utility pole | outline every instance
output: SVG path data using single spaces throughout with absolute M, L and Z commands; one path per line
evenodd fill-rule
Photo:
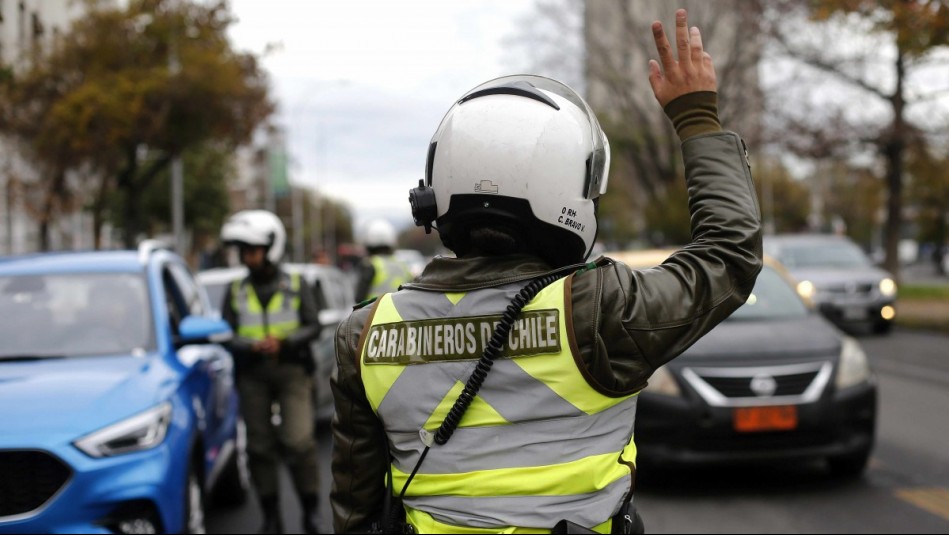
M 294 248 L 294 257 L 297 262 L 306 262 L 304 255 L 304 249 L 303 228 L 304 224 L 303 203 L 303 195 L 302 188 L 298 187 L 291 187 L 292 203 L 293 236 Z
M 172 230 L 174 238 L 174 251 L 180 255 L 185 256 L 183 237 L 184 231 L 183 164 L 180 154 L 176 152 L 173 157 L 171 164 L 171 210 Z M 180 65 L 177 48 L 176 37 L 172 28 L 169 45 L 169 76 L 174 77 L 180 73 Z

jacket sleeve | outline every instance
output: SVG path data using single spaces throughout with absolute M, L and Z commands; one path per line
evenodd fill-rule
M 762 255 L 760 215 L 755 191 L 742 140 L 735 133 L 721 132 L 693 136 L 682 143 L 693 238 L 691 243 L 674 253 L 661 266 L 636 271 L 622 264 L 607 261 L 597 269 L 575 276 L 571 285 L 574 331 L 591 385 L 609 395 L 625 395 L 642 389 L 654 370 L 680 354 L 745 302 L 761 269 Z
M 333 482 L 330 497 L 335 533 L 346 533 L 362 531 L 381 512 L 385 491 L 385 479 L 388 467 L 386 439 L 382 426 L 369 404 L 360 376 L 357 349 L 360 334 L 368 314 L 368 307 L 356 311 L 337 328 L 336 339 L 337 371 L 331 378 L 335 407 L 332 429 L 334 439 L 332 465 Z

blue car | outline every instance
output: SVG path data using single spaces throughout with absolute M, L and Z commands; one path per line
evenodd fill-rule
M 211 501 L 241 503 L 250 492 L 232 357 L 220 344 L 232 335 L 229 325 L 214 313 L 205 292 L 179 256 L 148 241 L 136 251 L 48 253 L 0 259 L 0 533 L 204 533 L 204 506 Z

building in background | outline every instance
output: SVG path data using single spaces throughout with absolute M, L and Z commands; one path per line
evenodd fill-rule
M 17 71 L 25 66 L 29 52 L 34 46 L 51 47 L 68 28 L 71 22 L 84 13 L 85 3 L 72 0 L 0 0 L 0 70 Z M 38 250 L 38 229 L 24 202 L 29 183 L 35 178 L 35 171 L 10 140 L 0 138 L 0 254 L 16 254 Z M 91 219 L 78 212 L 72 215 L 61 218 L 51 230 L 51 244 L 53 248 L 91 248 Z

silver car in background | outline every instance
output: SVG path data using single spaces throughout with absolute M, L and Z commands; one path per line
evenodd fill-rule
M 311 347 L 316 366 L 314 399 L 317 422 L 327 422 L 333 416 L 334 406 L 329 380 L 336 366 L 334 339 L 337 325 L 349 315 L 355 302 L 355 289 L 352 277 L 336 267 L 318 264 L 286 263 L 281 265 L 288 272 L 301 274 L 314 293 L 314 297 L 319 313 L 319 320 L 322 327 L 319 339 L 314 342 Z M 195 278 L 205 287 L 214 306 L 220 308 L 228 286 L 235 280 L 243 279 L 248 273 L 245 266 L 214 268 L 199 272 Z
M 815 234 L 784 234 L 764 237 L 764 251 L 778 260 L 798 282 L 797 289 L 802 296 L 813 301 L 822 314 L 841 328 L 851 332 L 856 329 L 867 328 L 878 334 L 889 332 L 896 314 L 895 305 L 897 286 L 892 274 L 875 266 L 865 252 L 854 242 L 846 236 Z

